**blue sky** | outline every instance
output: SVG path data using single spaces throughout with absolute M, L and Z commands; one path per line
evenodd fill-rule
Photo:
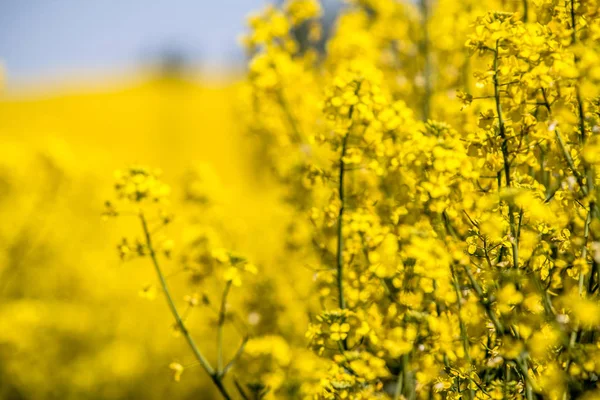
M 37 80 L 49 80 L 67 77 L 71 74 L 81 73 L 104 74 L 134 69 L 167 48 L 178 49 L 194 61 L 215 68 L 242 59 L 242 53 L 237 43 L 237 36 L 244 31 L 244 18 L 250 12 L 261 7 L 268 2 L 264 0 L 0 0 L 0 60 L 4 65 L 9 83 Z

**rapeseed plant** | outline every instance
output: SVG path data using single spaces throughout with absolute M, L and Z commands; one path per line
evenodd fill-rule
M 236 377 L 227 387 L 222 358 L 223 305 L 217 326 L 217 369 L 198 350 L 164 282 L 162 287 L 180 331 L 224 398 L 385 399 L 535 399 L 597 398 L 600 394 L 600 299 L 600 215 L 597 202 L 600 131 L 600 6 L 595 0 L 445 1 L 350 0 L 339 16 L 323 53 L 316 45 L 322 11 L 316 0 L 288 0 L 280 7 L 270 6 L 249 19 L 250 32 L 242 39 L 250 58 L 242 105 L 245 126 L 257 143 L 257 158 L 278 180 L 292 217 L 282 238 L 286 250 L 276 269 L 267 267 L 257 274 L 265 285 L 276 285 L 283 275 L 311 274 L 313 289 L 289 296 L 254 293 L 260 306 L 276 315 L 277 305 L 295 316 L 308 315 L 304 339 L 279 316 L 263 327 L 257 312 L 248 321 L 259 326 L 235 353 L 231 368 Z M 245 272 L 256 272 L 255 266 L 232 252 L 214 246 L 207 235 L 183 249 L 193 285 L 215 278 L 225 282 L 222 306 L 230 289 L 245 285 Z M 132 168 L 117 182 L 117 198 L 138 204 L 151 199 L 159 205 L 166 190 L 149 170 Z M 146 239 L 123 241 L 119 246 L 121 255 L 149 256 L 163 281 L 144 212 L 136 208 Z M 296 32 L 303 26 L 313 33 L 302 46 Z M 183 365 L 171 364 L 176 380 L 182 379 Z M 109 203 L 108 216 L 122 212 Z

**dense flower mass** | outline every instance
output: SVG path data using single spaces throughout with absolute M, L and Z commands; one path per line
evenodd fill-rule
M 600 4 L 593 0 L 445 1 L 350 0 L 329 33 L 320 23 L 322 12 L 317 0 L 288 0 L 279 8 L 271 6 L 250 18 L 250 31 L 243 41 L 251 59 L 243 96 L 244 124 L 258 143 L 258 159 L 279 179 L 293 215 L 283 240 L 287 250 L 275 274 L 294 274 L 301 264 L 314 281 L 298 312 L 310 318 L 303 337 L 280 322 L 256 331 L 235 357 L 233 390 L 224 388 L 226 367 L 211 368 L 200 353 L 198 358 L 225 398 L 384 399 L 535 399 L 599 398 L 600 363 L 600 210 L 597 202 L 600 156 Z M 196 281 L 219 275 L 227 288 L 241 286 L 246 272 L 257 272 L 245 259 L 212 245 L 208 236 L 196 239 L 184 258 Z M 162 197 L 167 192 L 152 174 L 135 169 L 118 176 L 117 197 L 135 202 Z M 147 241 L 137 253 L 154 255 Z M 182 366 L 172 364 L 176 380 L 181 379 Z M 132 251 L 127 241 L 119 249 Z M 181 331 L 188 332 L 175 313 Z M 262 283 L 277 281 L 267 275 Z M 323 51 L 321 35 L 327 38 Z

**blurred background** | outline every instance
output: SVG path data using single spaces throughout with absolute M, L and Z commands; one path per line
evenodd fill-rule
M 175 1 L 155 0 L 150 2 L 139 0 L 117 1 L 36 0 L 25 2 L 14 0 L 5 0 L 0 6 L 0 51 L 4 64 L 7 84 L 9 88 L 35 84 L 47 84 L 77 80 L 138 73 L 141 68 L 172 64 L 183 64 L 197 72 L 201 70 L 228 74 L 243 67 L 243 53 L 236 41 L 237 36 L 243 32 L 244 17 L 250 12 L 263 6 L 266 2 L 259 0 L 237 0 L 207 1 L 179 0 Z
M 104 201 L 112 196 L 112 171 L 134 163 L 162 168 L 165 181 L 172 186 L 176 220 L 168 234 L 176 239 L 185 237 L 191 226 L 208 223 L 225 246 L 241 251 L 265 269 L 277 267 L 285 249 L 276 247 L 288 214 L 277 187 L 257 165 L 251 150 L 253 143 L 234 122 L 240 118 L 237 98 L 246 60 L 236 38 L 244 31 L 244 16 L 266 4 L 258 0 L 199 1 L 195 0 L 30 0 L 3 0 L 0 4 L 0 238 L 0 399 L 115 399 L 210 398 L 212 387 L 200 369 L 192 369 L 179 384 L 170 379 L 168 366 L 173 360 L 186 364 L 194 360 L 182 340 L 173 335 L 170 316 L 162 298 L 152 299 L 153 273 L 146 261 L 121 263 L 115 246 L 125 232 L 135 232 L 135 226 L 100 219 Z M 188 322 L 209 357 L 214 357 L 212 337 L 214 317 L 201 314 Z M 277 335 L 281 329 L 296 329 L 303 335 L 302 317 L 292 312 L 263 328 L 266 333 Z M 285 276 L 296 291 L 302 291 L 302 278 L 309 284 L 311 274 L 301 268 Z M 262 305 L 253 305 L 234 295 L 232 301 L 256 322 Z M 185 293 L 185 281 L 176 277 L 171 280 L 180 301 Z M 210 208 L 187 200 L 210 194 Z M 228 339 L 233 349 L 241 339 L 233 333 Z M 338 2 L 332 1 L 324 5 L 334 11 Z M 167 268 L 177 270 L 176 260 Z

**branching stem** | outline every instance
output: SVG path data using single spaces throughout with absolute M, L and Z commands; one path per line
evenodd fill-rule
M 181 333 L 184 337 L 199 363 L 210 377 L 225 400 L 230 400 L 231 398 L 224 386 L 220 376 L 217 374 L 208 361 L 201 352 L 189 332 L 176 306 L 171 294 L 165 277 L 161 269 L 153 244 L 147 221 L 143 213 L 140 212 L 139 216 L 145 237 L 146 244 L 149 254 L 158 277 L 164 294 L 171 312 L 176 321 L 177 326 Z

